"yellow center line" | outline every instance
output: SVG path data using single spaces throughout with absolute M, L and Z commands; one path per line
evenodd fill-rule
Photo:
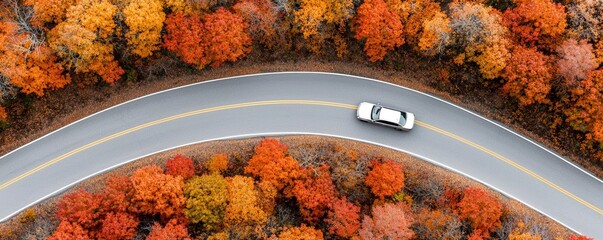
M 271 100 L 269 101 L 260 101 L 243 103 L 220 106 L 197 110 L 176 115 L 156 120 L 134 127 L 125 130 L 111 135 L 87 144 L 66 153 L 32 169 L 0 185 L 0 190 L 1 190 L 35 173 L 52 165 L 78 153 L 100 144 L 133 132 L 156 125 L 191 116 L 218 111 L 239 108 L 256 106 L 292 104 L 293 105 L 316 105 L 327 106 L 351 109 L 357 109 L 356 105 L 345 104 L 341 103 L 322 101 L 300 100 Z
M 603 210 L 586 201 L 561 187 L 552 182 L 536 173 L 517 163 L 493 151 L 478 144 L 468 140 L 459 136 L 436 127 L 420 121 L 416 121 L 417 125 L 428 129 L 449 137 L 475 148 L 492 156 L 510 165 L 531 176 L 547 185 L 569 197 L 591 209 L 600 214 L 603 215 Z
M 270 100 L 268 101 L 258 101 L 227 105 L 207 108 L 183 113 L 149 122 L 111 135 L 87 144 L 66 153 L 24 173 L 0 185 L 1 190 L 39 171 L 67 158 L 95 146 L 130 133 L 146 128 L 160 124 L 183 118 L 201 114 L 224 110 L 256 106 L 275 105 L 313 105 L 326 106 L 350 109 L 354 110 L 357 109 L 357 105 L 346 104 L 342 103 L 324 101 L 304 100 Z M 580 198 L 568 191 L 532 171 L 497 153 L 459 136 L 428 124 L 420 121 L 416 121 L 417 125 L 428 129 L 449 137 L 473 147 L 490 155 L 520 170 L 562 193 L 567 196 L 588 207 L 598 213 L 603 215 L 603 210 Z

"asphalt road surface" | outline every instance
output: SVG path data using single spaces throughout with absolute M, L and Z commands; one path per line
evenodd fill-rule
M 527 139 L 475 114 L 425 94 L 373 80 L 345 75 L 321 73 L 277 73 L 236 77 L 187 86 L 157 93 L 107 109 L 55 131 L 0 158 L 0 220 L 5 220 L 28 207 L 66 189 L 80 181 L 123 164 L 157 152 L 204 141 L 261 136 L 296 134 L 318 134 L 358 140 L 404 151 L 425 160 L 463 174 L 522 202 L 579 233 L 603 239 L 603 182 L 548 150 Z M 415 113 L 417 122 L 413 131 L 403 132 L 358 121 L 355 116 L 355 106 L 362 101 L 378 103 Z

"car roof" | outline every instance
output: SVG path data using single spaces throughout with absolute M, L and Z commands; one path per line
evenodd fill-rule
M 400 124 L 401 112 L 383 107 L 380 111 L 379 116 L 379 120 L 382 120 L 390 122 Z

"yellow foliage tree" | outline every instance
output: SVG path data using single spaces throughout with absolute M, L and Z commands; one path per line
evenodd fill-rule
M 227 178 L 228 205 L 226 207 L 224 222 L 226 227 L 240 238 L 247 239 L 259 232 L 255 230 L 266 223 L 268 216 L 260 207 L 259 194 L 255 189 L 253 179 L 249 177 L 239 176 Z
M 161 39 L 161 32 L 166 16 L 163 10 L 163 5 L 161 0 L 130 0 L 126 7 L 124 8 L 123 13 L 125 16 L 125 22 L 128 28 L 128 31 L 125 36 L 127 40 L 130 51 L 142 58 L 150 56 L 154 50 L 158 50 Z
M 320 53 L 321 47 L 325 39 L 331 38 L 335 38 L 336 32 L 345 29 L 345 24 L 352 16 L 353 9 L 354 5 L 352 0 L 333 0 L 329 1 L 317 0 L 300 0 L 300 9 L 294 12 L 294 23 L 299 27 L 304 39 L 309 40 L 309 49 L 315 53 Z M 337 50 L 340 52 L 343 50 Z
M 204 227 L 208 230 L 217 230 L 224 220 L 224 214 L 227 203 L 227 191 L 225 178 L 217 172 L 214 173 L 193 178 L 185 184 L 184 190 L 184 194 L 186 198 L 186 207 L 185 216 L 193 223 L 203 222 Z
M 100 75 L 105 82 L 112 83 L 120 78 L 124 71 L 118 64 L 113 55 L 114 48 L 111 41 L 116 29 L 116 25 L 114 18 L 117 11 L 117 7 L 107 0 L 80 0 L 78 4 L 70 8 L 66 14 L 66 20 L 60 23 L 49 32 L 49 40 L 50 46 L 64 62 L 67 67 L 75 69 L 76 72 L 81 73 L 91 72 Z

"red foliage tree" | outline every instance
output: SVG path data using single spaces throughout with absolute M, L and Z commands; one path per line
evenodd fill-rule
M 157 214 L 168 218 L 181 213 L 185 200 L 183 193 L 183 188 L 184 184 L 182 178 L 164 174 L 162 169 L 157 166 L 146 166 L 135 171 L 131 178 L 135 192 L 133 198 L 133 202 L 134 204 L 140 212 L 150 214 Z
M 465 220 L 468 220 L 476 233 L 483 238 L 488 238 L 491 231 L 500 226 L 501 224 L 500 218 L 502 214 L 502 204 L 496 199 L 483 190 L 478 188 L 466 188 L 463 192 L 463 196 L 458 205 L 460 217 Z
M 401 164 L 388 159 L 383 161 L 380 159 L 374 159 L 368 166 L 372 168 L 365 179 L 365 183 L 370 187 L 373 194 L 381 199 L 384 199 L 384 197 L 390 196 L 400 191 L 404 186 L 404 177 L 403 168 Z
M 277 45 L 278 41 L 277 30 L 274 24 L 278 21 L 278 14 L 276 5 L 270 0 L 243 0 L 232 6 L 236 13 L 244 18 L 249 26 L 248 30 L 251 34 L 252 38 L 271 49 Z
M 567 240 L 593 240 L 593 238 L 591 238 L 581 235 L 572 235 L 570 236 L 569 236 Z
M 89 233 L 83 227 L 78 224 L 67 221 L 61 221 L 58 227 L 52 235 L 47 240 L 62 240 L 66 239 L 75 240 L 86 240 L 90 239 Z
M 89 229 L 96 227 L 100 222 L 102 216 L 101 207 L 101 200 L 100 196 L 87 192 L 81 188 L 79 191 L 67 194 L 62 197 L 57 206 L 57 216 L 61 221 L 76 224 L 84 228 Z
M 573 85 L 579 81 L 585 79 L 588 73 L 597 67 L 595 56 L 592 49 L 592 45 L 584 41 L 577 42 L 576 40 L 568 39 L 559 47 L 557 49 L 559 59 L 557 61 L 557 72 L 566 80 L 566 84 Z
M 403 27 L 399 16 L 394 12 L 389 10 L 387 4 L 382 0 L 368 0 L 363 2 L 357 10 L 356 23 L 356 31 L 355 38 L 359 40 L 365 40 L 364 52 L 368 55 L 370 61 L 374 62 L 383 59 L 387 52 L 404 43 L 403 32 Z
M 347 201 L 345 197 L 336 200 L 331 204 L 331 208 L 328 213 L 328 217 L 326 221 L 329 225 L 329 229 L 330 233 L 345 238 L 349 238 L 353 236 L 360 227 L 359 216 L 360 207 L 356 206 L 353 204 Z
M 332 181 L 328 166 L 324 165 L 317 170 L 317 176 L 309 176 L 300 180 L 296 180 L 294 184 L 293 193 L 298 202 L 304 220 L 310 223 L 314 223 L 322 217 L 326 212 L 330 204 L 335 198 L 336 193 L 334 185 Z
M 201 68 L 207 65 L 207 61 L 205 58 L 205 45 L 203 44 L 204 28 L 200 19 L 196 16 L 186 16 L 179 12 L 168 15 L 165 24 L 165 28 L 166 32 L 163 44 L 166 49 L 175 53 L 185 62 L 197 66 Z
M 217 67 L 228 61 L 234 62 L 235 61 L 251 52 L 251 39 L 249 35 L 246 31 L 247 25 L 241 17 L 223 8 L 220 8 L 214 13 L 206 15 L 204 23 L 206 30 L 204 38 L 206 42 L 206 54 L 208 61 L 212 67 Z
M 563 5 L 555 3 L 551 0 L 540 0 L 536 1 L 530 0 L 516 0 L 517 7 L 511 9 L 507 9 L 504 14 L 504 23 L 515 35 L 518 41 L 524 43 L 532 45 L 538 43 L 545 43 L 559 37 L 564 31 L 567 25 L 566 20 L 566 14 Z
M 401 203 L 393 204 L 388 203 L 380 206 L 373 206 L 372 213 L 372 217 L 366 216 L 363 219 L 361 228 L 359 232 L 360 237 L 365 240 L 380 239 L 411 239 L 414 233 L 408 227 L 413 223 L 413 219 L 409 215 L 409 207 Z
M 129 177 L 125 176 L 112 176 L 108 178 L 108 179 L 103 192 L 101 193 L 102 197 L 102 202 L 101 206 L 104 212 L 117 212 L 115 213 L 124 212 L 133 212 L 132 205 L 132 199 L 134 194 L 134 190 L 133 185 Z
M 516 46 L 513 50 L 511 57 L 506 66 L 503 75 L 506 81 L 502 88 L 502 91 L 518 99 L 521 106 L 525 106 L 535 103 L 547 103 L 546 96 L 551 91 L 552 70 L 548 57 L 534 48 L 527 48 L 520 46 Z
M 102 221 L 102 225 L 100 231 L 96 235 L 96 239 L 104 239 L 108 240 L 119 239 L 132 239 L 137 233 L 136 229 L 138 224 L 138 220 L 133 215 L 126 213 L 108 213 Z
M 286 156 L 287 146 L 274 139 L 266 138 L 256 145 L 254 154 L 245 168 L 245 172 L 253 175 L 259 177 L 262 181 L 266 181 L 270 183 L 279 190 L 292 185 L 293 181 L 301 176 L 301 168 L 298 162 L 290 156 Z
M 159 223 L 154 223 L 154 224 L 150 233 L 147 237 L 147 240 L 187 240 L 191 239 L 188 234 L 188 230 L 185 225 L 179 224 L 176 220 L 172 219 L 163 227 Z
M 194 176 L 194 165 L 192 159 L 189 158 L 178 154 L 166 162 L 166 174 L 174 176 L 180 176 L 185 180 L 186 180 Z

